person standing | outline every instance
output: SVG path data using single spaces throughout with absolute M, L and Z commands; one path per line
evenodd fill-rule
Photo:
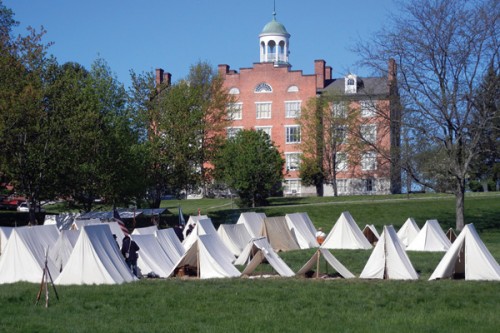
M 138 277 L 137 261 L 138 259 L 138 252 L 140 248 L 136 243 L 135 241 L 131 240 L 130 236 L 126 235 L 123 239 L 121 251 L 122 255 L 123 255 L 128 266 L 136 277 Z

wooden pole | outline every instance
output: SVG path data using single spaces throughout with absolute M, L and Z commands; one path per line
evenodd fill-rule
M 319 250 L 316 252 L 317 256 L 317 265 L 316 265 L 317 267 L 316 278 L 319 278 L 320 261 L 320 252 Z

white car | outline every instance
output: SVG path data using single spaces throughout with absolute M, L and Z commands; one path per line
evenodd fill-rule
M 27 202 L 23 202 L 17 207 L 17 211 L 20 212 L 29 212 L 29 207 Z M 45 210 L 43 208 L 39 207 L 38 206 L 35 210 L 35 212 L 44 212 Z

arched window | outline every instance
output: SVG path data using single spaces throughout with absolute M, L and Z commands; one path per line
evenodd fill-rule
M 276 43 L 274 41 L 270 41 L 268 44 L 268 53 L 273 54 L 271 53 L 275 53 Z
M 287 92 L 291 93 L 296 92 L 300 91 L 299 90 L 299 88 L 297 86 L 293 85 L 291 86 L 287 89 Z
M 348 84 L 350 86 L 355 84 L 355 82 L 353 78 L 349 78 L 347 82 L 347 86 Z
M 256 87 L 254 91 L 256 93 L 268 93 L 272 92 L 272 88 L 269 84 L 262 82 L 264 83 L 259 83 Z
M 234 87 L 229 90 L 229 94 L 236 95 L 236 94 L 240 94 L 240 90 L 238 88 Z

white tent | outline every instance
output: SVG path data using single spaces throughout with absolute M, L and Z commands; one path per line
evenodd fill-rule
M 219 237 L 230 251 L 236 256 L 239 256 L 242 251 L 252 238 L 243 224 L 221 224 L 217 230 Z
M 75 219 L 71 225 L 72 226 L 68 229 L 75 230 L 81 230 L 84 226 L 91 225 L 101 224 L 103 222 L 99 219 Z
M 441 228 L 437 220 L 428 220 L 412 242 L 408 246 L 406 250 L 409 251 L 441 252 L 446 252 L 449 248 L 451 246 L 451 242 L 447 238 L 445 234 Z
M 256 238 L 264 236 L 264 222 L 265 214 L 253 212 L 244 212 L 246 213 L 241 213 L 239 218 L 236 224 L 244 224 L 246 227 L 248 232 L 252 238 Z
M 80 213 L 61 213 L 57 215 L 48 215 L 50 214 L 45 215 L 44 225 L 48 225 L 55 224 L 59 230 L 66 230 L 70 229 L 73 223 L 80 215 Z
M 420 229 L 413 218 L 409 217 L 405 222 L 398 231 L 397 234 L 400 240 L 406 248 L 412 241 L 413 241 L 420 231 Z
M 458 236 L 437 266 L 429 280 L 448 278 L 459 275 L 465 277 L 465 280 L 500 280 L 500 267 L 499 265 L 481 240 L 473 224 L 467 224 Z
M 108 224 L 104 223 L 100 224 L 83 226 L 72 253 L 68 261 L 60 275 L 55 281 L 56 284 L 64 285 L 101 284 L 119 284 L 137 280 L 125 262 L 121 253 L 112 235 L 110 228 Z
M 371 279 L 386 279 L 409 280 L 414 280 L 418 279 L 418 275 L 410 261 L 410 260 L 400 242 L 393 226 L 384 226 L 384 230 L 361 274 L 360 273 L 360 278 Z
M 185 249 L 180 241 L 173 228 L 166 229 L 156 230 L 156 236 L 159 243 L 164 252 L 168 255 L 172 262 L 176 263 L 185 253 Z
M 13 227 L 0 226 L 0 254 L 1 256 L 4 252 L 9 238 L 12 232 L 13 228 Z
M 190 226 L 193 225 L 197 224 L 198 221 L 204 219 L 211 219 L 207 216 L 205 215 L 198 215 L 196 216 L 189 216 L 189 218 L 183 230 L 183 232 L 184 240 L 187 236 L 187 231 L 188 231 Z
M 452 229 L 454 228 L 449 228 L 447 232 L 446 231 L 446 236 L 448 240 L 452 243 L 456 240 L 457 236 L 454 230 Z
M 285 217 L 289 228 L 297 241 L 297 242 L 301 249 L 307 249 L 317 247 L 319 247 L 316 237 L 316 230 L 314 226 L 307 213 L 295 213 L 291 214 L 286 214 Z
M 339 274 L 344 278 L 348 279 L 356 277 L 343 265 L 332 255 L 328 249 L 319 248 L 313 255 L 310 259 L 296 274 L 299 275 L 304 275 L 312 269 L 316 269 L 315 276 L 319 278 L 320 272 L 320 258 L 323 257 L 330 266 Z
M 265 259 L 280 276 L 290 277 L 295 275 L 293 271 L 289 267 L 273 250 L 266 237 L 260 237 L 262 238 L 253 239 L 242 252 L 239 258 L 236 260 L 235 265 L 243 265 L 247 264 L 241 275 L 251 275 L 255 270 L 263 261 Z
M 144 235 L 153 234 L 153 236 L 158 229 L 157 226 L 153 225 L 153 226 L 144 227 L 140 228 L 135 228 L 132 233 L 132 235 Z
M 300 249 L 296 239 L 288 227 L 286 220 L 284 216 L 278 217 L 267 217 L 264 219 L 265 231 L 265 235 L 275 252 L 283 251 L 287 251 Z
M 5 251 L 0 258 L 0 284 L 5 283 L 14 283 L 20 281 L 24 281 L 36 283 L 40 283 L 42 278 L 46 260 L 49 271 L 54 279 L 59 275 L 59 271 L 48 254 L 49 249 L 57 240 L 59 233 L 56 226 L 42 226 L 22 227 L 14 228 L 9 238 Z
M 196 272 L 196 276 L 201 279 L 239 277 L 241 273 L 232 264 L 221 250 L 218 244 L 218 239 L 216 238 L 217 234 L 209 234 L 205 235 L 199 235 L 191 246 L 186 250 L 185 254 L 181 257 L 172 270 L 170 275 L 174 274 L 176 270 L 184 270 L 187 266 L 191 271 Z
M 167 278 L 172 270 L 175 263 L 166 253 L 162 248 L 155 235 L 156 234 L 137 234 L 131 236 L 139 247 L 137 265 L 142 275 L 146 275 L 150 273 L 153 273 L 163 278 Z
M 335 249 L 371 249 L 372 246 L 363 234 L 351 215 L 348 211 L 342 212 L 332 229 L 321 246 L 322 248 Z
M 217 243 L 217 245 L 220 249 L 221 253 L 224 253 L 224 256 L 231 262 L 235 260 L 235 257 L 219 237 L 215 228 L 212 223 L 211 219 L 200 219 L 196 224 L 193 230 L 184 240 L 182 244 L 187 251 L 198 238 L 201 235 L 214 235 L 212 242 Z
M 367 224 L 362 231 L 363 234 L 372 245 L 376 244 L 380 236 L 378 232 L 373 224 L 369 225 Z
M 58 238 L 54 245 L 49 249 L 49 255 L 52 259 L 57 268 L 61 271 L 64 267 L 68 260 L 79 236 L 80 230 L 61 230 Z

